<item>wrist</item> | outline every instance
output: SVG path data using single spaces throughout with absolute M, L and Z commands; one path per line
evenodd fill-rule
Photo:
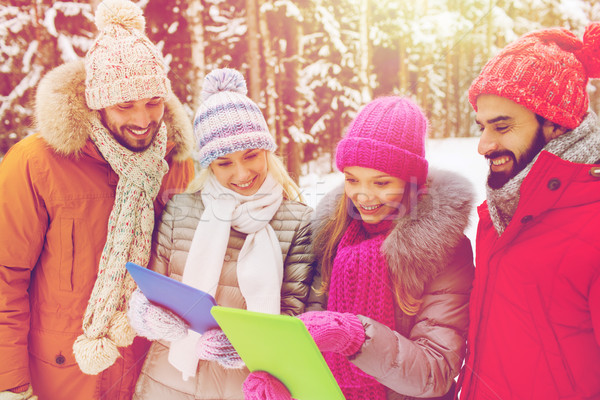
M 344 348 L 339 353 L 345 356 L 352 356 L 356 354 L 361 348 L 365 340 L 365 330 L 360 319 L 356 315 L 352 314 L 345 314 L 345 324 L 347 324 L 347 330 L 348 336 L 346 344 Z

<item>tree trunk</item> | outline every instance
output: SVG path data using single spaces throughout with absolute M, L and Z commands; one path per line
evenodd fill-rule
M 398 41 L 399 49 L 399 85 L 400 93 L 404 95 L 408 94 L 408 83 L 409 79 L 408 74 L 408 55 L 406 49 L 405 39 L 401 36 Z
M 249 83 L 248 87 L 249 91 L 249 97 L 259 104 L 260 100 L 262 83 L 261 80 L 260 49 L 258 25 L 257 6 L 257 0 L 246 0 L 246 17 L 248 30 L 246 35 L 248 42 L 247 62 L 249 66 L 248 76 L 249 78 Z
M 486 38 L 487 60 L 492 56 L 493 51 L 492 47 L 494 34 L 495 34 L 493 24 L 493 11 L 495 0 L 489 0 L 489 9 L 487 15 L 487 25 Z
M 277 96 L 276 89 L 276 83 L 275 68 L 277 64 L 277 60 L 275 56 L 271 42 L 271 36 L 268 25 L 266 11 L 261 9 L 261 5 L 267 3 L 271 2 L 271 0 L 257 0 L 260 38 L 262 39 L 262 47 L 264 56 L 265 68 L 265 76 L 266 80 L 265 85 L 266 115 L 265 115 L 267 124 L 278 145 L 281 146 L 282 141 L 281 134 L 277 129 L 276 118 L 277 118 L 276 101 Z
M 190 66 L 191 70 L 190 75 L 190 80 L 192 89 L 191 94 L 192 99 L 191 104 L 192 109 L 195 111 L 201 102 L 201 95 L 202 85 L 206 70 L 205 54 L 204 25 L 204 21 L 203 17 L 204 9 L 203 0 L 189 0 L 186 16 L 191 43 L 190 42 L 191 59 Z
M 286 51 L 284 61 L 285 80 L 282 99 L 284 104 L 284 108 L 285 122 L 284 127 L 286 135 L 288 138 L 286 153 L 287 159 L 287 168 L 290 175 L 297 183 L 301 174 L 301 153 L 303 148 L 303 144 L 291 134 L 292 131 L 304 134 L 303 121 L 303 112 L 304 102 L 302 97 L 298 92 L 301 63 L 303 56 L 303 47 L 301 41 L 303 34 L 303 29 L 302 24 L 293 17 L 287 18 L 283 15 L 281 15 L 285 22 L 285 29 L 283 29 L 286 39 Z
M 359 52 L 360 62 L 359 77 L 361 85 L 361 90 L 362 100 L 365 104 L 372 99 L 372 90 L 369 83 L 370 67 L 371 61 L 370 63 L 369 19 L 369 0 L 361 0 L 359 14 L 360 15 L 359 26 L 360 48 Z
M 461 57 L 462 47 L 459 42 L 455 47 L 455 51 L 452 64 L 453 64 L 453 90 L 454 94 L 455 116 L 455 132 L 456 136 L 464 136 L 461 134 L 462 114 L 461 108 L 462 96 L 463 92 L 461 89 Z
M 443 128 L 443 138 L 451 137 L 451 130 L 450 128 L 451 124 L 450 101 L 450 88 L 452 80 L 452 59 L 451 55 L 452 51 L 449 49 L 446 53 L 445 59 L 446 87 L 446 95 L 443 100 L 444 117 Z

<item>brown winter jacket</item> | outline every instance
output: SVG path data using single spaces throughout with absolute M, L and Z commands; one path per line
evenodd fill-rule
M 228 400 L 232 399 L 243 400 L 242 385 L 249 372 L 246 368 L 240 369 L 223 369 L 217 362 L 200 361 L 196 376 L 184 382 L 181 373 L 168 362 L 169 342 L 159 341 L 153 343 L 141 373 L 134 399 L 139 400 L 167 399 L 172 400 L 202 400 L 215 399 Z M 284 200 L 270 223 L 279 239 L 284 262 L 284 272 L 281 296 L 281 314 L 294 315 L 304 312 L 305 307 L 313 277 L 313 259 L 310 242 L 310 223 L 312 210 L 303 204 L 294 201 Z M 152 269 L 176 279 L 181 280 L 194 233 L 204 209 L 200 193 L 190 194 L 185 193 L 174 197 L 167 205 L 159 228 L 155 250 L 151 263 Z M 215 297 L 219 305 L 246 309 L 246 304 L 237 283 L 237 260 L 246 235 L 232 229 L 221 275 Z
M 82 332 L 82 320 L 96 277 L 100 256 L 106 240 L 108 220 L 113 205 L 118 177 L 89 139 L 90 120 L 99 118 L 99 113 L 87 108 L 84 95 L 85 70 L 81 60 L 59 66 L 45 76 L 38 87 L 36 110 L 39 132 L 20 141 L 9 150 L 0 167 L 0 392 L 30 382 L 40 400 L 59 400 L 130 399 L 147 345 L 138 339 L 132 346 L 121 350 L 122 355 L 112 367 L 95 376 L 86 375 L 81 372 L 73 356 L 72 343 Z M 155 202 L 155 212 L 159 214 L 170 196 L 185 189 L 195 172 L 189 154 L 193 144 L 191 124 L 178 100 L 171 98 L 166 101 L 165 119 L 169 137 L 166 159 L 170 167 Z
M 474 272 L 473 255 L 470 243 L 463 233 L 468 224 L 473 204 L 473 189 L 467 180 L 454 173 L 430 169 L 426 194 L 421 195 L 411 214 L 397 219 L 394 227 L 384 242 L 382 249 L 388 263 L 392 279 L 400 279 L 416 285 L 419 281 L 425 284 L 422 299 L 422 305 L 415 316 L 406 316 L 397 305 L 395 309 L 395 331 L 372 319 L 359 315 L 365 329 L 366 340 L 357 354 L 350 359 L 352 363 L 387 387 L 387 400 L 409 399 L 415 397 L 440 397 L 447 393 L 459 372 L 465 352 L 469 313 L 468 304 Z M 327 220 L 333 215 L 336 202 L 344 188 L 339 187 L 324 198 L 317 208 L 313 228 L 313 237 L 317 236 Z M 320 299 L 323 309 L 327 299 L 311 291 L 311 302 Z M 319 259 L 322 243 L 314 241 L 315 258 Z M 320 287 L 320 273 L 315 277 L 314 288 Z M 447 398 L 452 398 L 453 393 L 449 393 Z

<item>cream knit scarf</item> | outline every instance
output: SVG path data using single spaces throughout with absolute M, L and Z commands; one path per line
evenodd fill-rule
M 249 196 L 244 196 L 224 187 L 212 175 L 207 181 L 201 193 L 202 200 L 205 208 L 194 234 L 184 269 L 182 282 L 215 296 L 222 270 L 224 257 L 227 250 L 232 228 L 247 235 L 237 260 L 237 275 L 239 288 L 246 302 L 247 310 L 275 314 L 280 314 L 281 289 L 283 277 L 283 259 L 281 246 L 274 230 L 269 223 L 281 205 L 283 198 L 283 188 L 269 174 L 256 194 Z M 181 372 L 184 380 L 195 375 L 199 359 L 194 350 L 201 335 L 189 329 L 187 336 L 171 344 L 168 361 Z
M 82 325 L 84 333 L 78 337 L 73 346 L 75 358 L 82 372 L 93 375 L 97 374 L 111 366 L 119 356 L 118 347 L 128 346 L 132 343 L 135 333 L 129 324 L 125 313 L 129 296 L 135 288 L 135 283 L 126 271 L 125 264 L 130 261 L 144 266 L 148 264 L 155 220 L 153 203 L 158 193 L 163 178 L 169 168 L 165 159 L 167 140 L 167 131 L 163 122 L 157 135 L 148 149 L 142 152 L 133 152 L 120 145 L 106 128 L 98 121 L 93 124 L 90 138 L 119 177 L 114 204 L 108 220 L 108 232 L 105 245 L 100 259 L 96 281 L 85 312 Z
M 575 163 L 584 163 L 591 164 L 597 162 L 600 158 L 600 131 L 599 120 L 596 114 L 590 111 L 579 127 L 556 138 L 547 143 L 543 149 L 567 161 Z M 495 190 L 486 185 L 488 207 L 493 224 L 499 236 L 504 232 L 516 211 L 520 198 L 520 189 L 523 182 L 538 158 L 539 154 L 521 171 L 501 188 Z

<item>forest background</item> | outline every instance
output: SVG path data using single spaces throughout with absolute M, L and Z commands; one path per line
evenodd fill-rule
M 261 107 L 291 174 L 297 179 L 305 173 L 312 162 L 325 159 L 329 169 L 333 170 L 330 156 L 348 124 L 359 108 L 374 97 L 391 94 L 409 95 L 422 106 L 430 121 L 429 138 L 468 137 L 478 135 L 478 130 L 473 122 L 474 114 L 467 100 L 467 90 L 487 60 L 507 44 L 530 31 L 548 27 L 560 26 L 571 30 L 581 38 L 586 24 L 600 20 L 600 1 L 563 0 L 166 0 L 144 0 L 135 2 L 145 10 L 147 35 L 163 51 L 175 93 L 184 104 L 191 120 L 199 103 L 203 77 L 214 68 L 230 67 L 240 70 L 246 78 L 250 97 Z M 96 35 L 94 13 L 99 1 L 0 0 L 0 157 L 17 141 L 34 132 L 33 103 L 37 84 L 47 71 L 67 61 L 84 56 Z M 598 111 L 600 103 L 600 82 L 590 82 L 591 108 Z

